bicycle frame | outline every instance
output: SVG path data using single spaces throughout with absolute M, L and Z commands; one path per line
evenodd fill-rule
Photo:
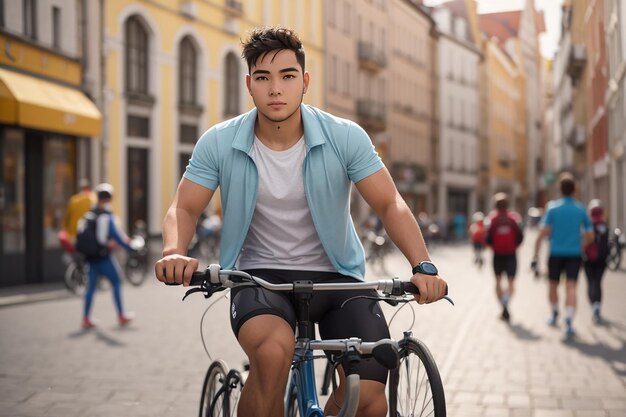
M 303 346 L 296 346 L 296 350 L 289 380 L 288 388 L 286 392 L 286 416 L 292 415 L 292 410 L 289 409 L 291 405 L 289 400 L 294 394 L 294 390 L 297 397 L 297 404 L 300 417 L 323 417 L 324 413 L 320 406 L 317 394 L 315 377 L 313 352 Z

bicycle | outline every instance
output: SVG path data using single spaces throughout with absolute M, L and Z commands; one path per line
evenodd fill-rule
M 626 244 L 626 237 L 619 228 L 615 228 L 611 237 L 608 243 L 608 248 L 607 265 L 610 270 L 615 271 L 619 269 L 621 264 L 622 256 L 622 251 Z
M 64 250 L 63 257 L 63 261 L 66 266 L 64 274 L 64 284 L 69 291 L 78 296 L 84 295 L 87 286 L 88 276 L 88 265 L 84 255 L 77 251 L 74 246 L 65 233 L 59 233 L 58 238 Z M 149 250 L 144 238 L 140 236 L 133 236 L 130 243 L 133 250 L 126 255 L 126 259 L 124 263 L 125 277 L 132 285 L 139 286 L 144 282 L 148 273 L 149 263 Z
M 285 398 L 285 416 L 320 417 L 325 416 L 317 398 L 313 359 L 328 357 L 334 367 L 341 365 L 346 375 L 346 396 L 338 417 L 353 417 L 357 411 L 360 377 L 352 366 L 364 357 L 373 357 L 390 371 L 388 390 L 390 416 L 399 417 L 419 415 L 432 415 L 436 417 L 445 417 L 446 409 L 444 389 L 436 363 L 425 344 L 412 336 L 412 331 L 405 331 L 401 340 L 384 339 L 374 342 L 365 342 L 357 338 L 325 340 L 314 340 L 314 325 L 309 319 L 309 303 L 314 292 L 328 290 L 373 289 L 383 294 L 372 298 L 388 302 L 392 305 L 410 302 L 418 291 L 412 283 L 402 281 L 397 278 L 369 282 L 335 283 L 316 284 L 310 281 L 296 281 L 290 284 L 273 284 L 242 271 L 222 270 L 219 265 L 212 264 L 203 272 L 194 272 L 190 288 L 183 298 L 200 291 L 207 299 L 217 292 L 239 286 L 260 286 L 271 291 L 288 291 L 293 293 L 296 303 L 297 326 L 294 355 Z M 230 368 L 221 360 L 215 360 L 209 367 L 204 380 L 200 403 L 200 417 L 233 417 L 241 390 L 245 382 L 245 373 Z M 313 355 L 317 350 L 324 350 L 328 355 Z M 447 300 L 452 304 L 452 300 L 446 296 Z

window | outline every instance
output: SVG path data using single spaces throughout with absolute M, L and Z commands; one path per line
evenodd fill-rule
M 179 59 L 179 100 L 180 104 L 196 104 L 197 100 L 197 56 L 196 49 L 190 37 L 188 36 L 181 41 Z
M 60 48 L 61 22 L 61 10 L 58 6 L 53 6 L 52 9 L 52 46 L 58 49 Z
M 24 34 L 28 37 L 33 39 L 37 39 L 37 30 L 36 11 L 37 7 L 36 0 L 24 0 L 23 5 L 23 24 Z
M 0 27 L 5 27 L 5 20 L 4 15 L 5 17 L 4 10 L 4 0 L 0 0 Z
M 224 101 L 224 117 L 231 117 L 239 114 L 240 79 L 239 65 L 239 61 L 234 53 L 230 52 L 226 58 L 224 80 L 225 80 Z
M 198 130 L 197 125 L 192 124 L 188 124 L 182 123 L 180 126 L 180 142 L 182 143 L 195 144 L 198 137 Z
M 132 115 L 127 115 L 127 137 L 146 138 L 150 138 L 149 117 L 145 117 Z
M 132 17 L 127 20 L 125 31 L 125 52 L 126 91 L 134 93 L 148 94 L 148 35 L 138 17 Z

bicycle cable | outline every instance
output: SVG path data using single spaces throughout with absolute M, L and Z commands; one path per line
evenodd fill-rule
M 416 316 L 415 314 L 415 310 L 413 305 L 408 303 L 403 303 L 403 305 L 396 309 L 390 320 L 389 319 L 388 327 L 391 327 L 391 325 L 396 316 L 402 309 L 408 305 L 410 305 L 412 314 L 412 320 L 411 325 L 407 328 L 412 330 L 415 323 Z
M 203 323 L 206 315 L 211 308 L 215 304 L 230 293 L 229 291 L 225 291 L 212 301 L 207 307 L 201 317 L 200 324 L 200 334 L 203 347 L 211 363 L 213 360 L 208 350 L 206 341 L 205 340 L 203 332 Z

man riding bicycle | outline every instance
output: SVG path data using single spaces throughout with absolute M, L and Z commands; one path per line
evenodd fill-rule
M 349 214 L 350 187 L 352 182 L 382 221 L 389 236 L 406 257 L 413 270 L 412 282 L 420 289 L 418 303 L 431 303 L 444 297 L 446 284 L 432 264 L 415 218 L 400 195 L 365 131 L 353 122 L 338 118 L 301 102 L 311 79 L 305 68 L 305 56 L 301 41 L 292 30 L 280 26 L 254 29 L 243 44 L 243 56 L 250 68 L 245 83 L 256 107 L 250 112 L 212 127 L 198 141 L 163 224 L 163 257 L 154 266 L 158 281 L 188 285 L 200 261 L 185 255 L 199 216 L 210 201 L 217 187 L 221 189 L 223 225 L 220 247 L 220 264 L 225 268 L 238 268 L 273 282 L 290 282 L 297 280 L 336 282 L 363 281 L 365 269 L 365 254 Z M 282 416 L 284 392 L 294 349 L 294 309 L 291 297 L 254 287 L 240 288 L 232 293 L 230 314 L 233 331 L 250 361 L 250 371 L 239 402 L 238 416 Z M 315 295 L 311 302 L 311 315 L 317 321 L 323 338 L 359 337 L 368 342 L 390 337 L 382 311 L 374 300 L 358 299 L 341 308 L 342 302 L 356 293 L 348 291 L 329 295 Z M 382 416 L 386 415 L 385 386 L 388 370 L 373 360 L 363 360 L 359 365 L 361 388 L 358 416 Z M 326 406 L 326 414 L 337 414 L 343 395 L 344 379 L 340 368 L 340 385 Z

